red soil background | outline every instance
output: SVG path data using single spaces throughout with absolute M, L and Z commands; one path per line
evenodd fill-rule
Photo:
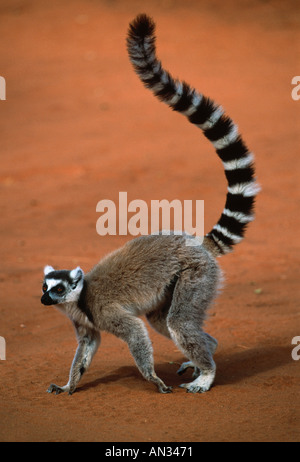
M 68 1 L 0 0 L 1 73 L 6 79 L 8 100 L 0 102 L 1 136 L 0 211 L 1 215 L 0 332 L 7 342 L 7 360 L 0 362 L 0 441 L 163 441 L 299 441 L 299 404 L 300 362 L 292 359 L 292 338 L 300 335 L 299 232 L 300 225 L 299 156 L 299 103 L 291 98 L 293 76 L 299 75 L 300 9 L 298 1 L 169 0 L 137 1 L 104 0 Z M 45 263 L 60 268 L 72 268 L 80 264 L 86 272 L 104 255 L 126 242 L 128 236 L 100 237 L 96 232 L 96 204 L 102 199 L 118 200 L 118 191 L 128 191 L 128 200 L 143 199 L 149 204 L 152 199 L 205 199 L 205 232 L 215 223 L 224 205 L 226 184 L 221 164 L 210 145 L 198 130 L 156 100 L 138 81 L 127 58 L 125 40 L 128 23 L 138 12 L 147 12 L 157 21 L 158 53 L 166 68 L 220 103 L 238 124 L 248 145 L 256 153 L 258 178 L 263 188 L 257 202 L 257 219 L 249 228 L 245 241 L 220 262 L 226 276 L 226 286 L 210 312 L 205 329 L 220 341 L 216 355 L 217 375 L 214 387 L 207 394 L 191 395 L 176 386 L 191 379 L 190 370 L 183 379 L 174 373 L 184 359 L 173 343 L 149 329 L 154 348 L 157 372 L 166 383 L 174 386 L 174 394 L 162 395 L 141 377 L 125 344 L 108 334 L 103 334 L 101 347 L 74 395 L 49 395 L 45 391 L 51 382 L 65 385 L 77 342 L 70 322 L 52 307 L 40 305 L 42 270 Z

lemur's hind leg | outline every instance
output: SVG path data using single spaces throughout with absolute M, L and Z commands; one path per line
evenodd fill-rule
M 172 338 L 168 326 L 167 322 L 167 318 L 172 303 L 173 293 L 176 285 L 174 285 L 164 301 L 157 308 L 151 312 L 146 314 L 146 317 L 150 325 L 159 333 L 170 339 Z M 200 369 L 191 362 L 193 361 L 189 361 L 182 363 L 180 367 L 177 372 L 178 375 L 182 375 L 189 368 L 193 368 L 193 378 L 197 378 L 200 374 Z M 218 344 L 217 340 L 208 334 L 204 332 L 212 357 L 217 349 Z
M 200 374 L 193 382 L 180 385 L 190 392 L 194 393 L 208 391 L 214 381 L 216 368 L 213 358 L 213 345 L 216 347 L 215 343 L 209 335 L 202 331 L 202 327 L 205 317 L 206 312 L 215 295 L 218 281 L 218 270 L 216 265 L 212 264 L 207 268 L 194 268 L 187 270 L 181 274 L 174 291 L 172 303 L 167 319 L 168 327 L 172 338 L 177 345 L 194 366 L 199 370 Z
M 177 374 L 180 375 L 184 374 L 188 368 L 194 368 L 193 375 L 192 373 L 193 378 L 197 378 L 200 374 L 201 373 L 200 369 L 193 364 L 191 360 L 186 362 L 182 363 L 180 367 L 177 371 Z M 205 336 L 212 356 L 214 355 L 218 345 L 218 341 L 213 337 L 206 333 L 204 333 Z
M 169 329 L 167 325 L 167 317 L 169 310 L 170 305 L 167 308 L 159 309 L 146 314 L 146 317 L 150 325 L 159 333 L 166 337 L 171 339 L 171 335 Z M 181 364 L 180 368 L 177 370 L 177 374 L 181 375 L 185 373 L 187 369 L 192 368 L 194 369 L 192 376 L 195 378 L 199 376 L 201 372 L 199 368 L 192 363 L 192 361 L 188 361 Z M 205 332 L 204 334 L 206 337 L 209 348 L 212 356 L 213 356 L 217 348 L 218 344 L 217 340 Z

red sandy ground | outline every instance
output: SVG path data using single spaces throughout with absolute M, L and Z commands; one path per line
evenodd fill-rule
M 0 441 L 163 441 L 299 441 L 299 406 L 300 362 L 292 360 L 292 338 L 300 335 L 299 296 L 299 204 L 299 103 L 291 98 L 291 78 L 299 73 L 300 9 L 297 1 L 126 1 L 42 1 L 2 0 L 0 5 L 1 51 L 1 73 L 7 80 L 7 101 L 0 101 L 1 135 L 0 211 L 1 215 L 0 333 L 7 341 L 7 361 L 0 361 Z M 128 200 L 143 199 L 149 204 L 152 199 L 205 199 L 205 231 L 215 223 L 224 205 L 226 186 L 221 164 L 210 145 L 200 132 L 156 100 L 138 81 L 127 58 L 125 40 L 128 22 L 138 13 L 145 11 L 157 21 L 158 52 L 166 68 L 221 103 L 238 124 L 248 144 L 256 154 L 258 179 L 263 188 L 257 203 L 257 219 L 249 228 L 245 241 L 220 262 L 226 276 L 226 286 L 210 312 L 205 329 L 220 341 L 216 359 L 218 369 L 215 385 L 207 394 L 191 395 L 176 386 L 191 379 L 191 371 L 178 378 L 175 372 L 184 359 L 173 343 L 150 330 L 155 353 L 156 371 L 166 383 L 174 386 L 174 394 L 162 395 L 141 377 L 125 344 L 108 334 L 103 334 L 101 347 L 75 394 L 54 396 L 45 393 L 50 382 L 65 385 L 76 345 L 71 323 L 52 307 L 40 305 L 42 269 L 46 263 L 59 268 L 72 268 L 79 264 L 86 272 L 103 256 L 125 242 L 129 237 L 100 237 L 96 232 L 96 203 L 102 199 L 118 200 L 118 191 L 128 191 Z

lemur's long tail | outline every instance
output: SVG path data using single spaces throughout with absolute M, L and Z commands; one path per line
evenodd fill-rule
M 204 243 L 212 250 L 215 255 L 221 255 L 229 252 L 233 246 L 242 240 L 248 223 L 254 219 L 253 212 L 255 197 L 260 189 L 254 178 L 254 171 L 253 156 L 249 151 L 238 132 L 237 127 L 229 117 L 225 115 L 223 109 L 207 97 L 199 93 L 184 82 L 173 79 L 169 73 L 163 69 L 160 61 L 156 58 L 155 35 L 155 22 L 144 13 L 136 17 L 129 27 L 127 42 L 129 56 L 136 72 L 145 86 L 150 89 L 159 99 L 167 104 L 174 110 L 179 112 L 187 117 L 189 121 L 201 129 L 206 137 L 211 141 L 223 163 L 228 184 L 228 192 L 225 207 L 219 220 L 210 232 L 205 236 Z

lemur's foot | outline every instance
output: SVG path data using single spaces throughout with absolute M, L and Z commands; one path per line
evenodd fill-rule
M 62 387 L 58 386 L 55 384 L 51 384 L 47 390 L 48 393 L 50 393 L 54 392 L 56 396 L 57 395 L 64 392 L 68 392 L 69 396 L 70 395 L 75 391 L 70 390 L 69 386 L 66 386 L 68 385 Z
M 155 383 L 157 387 L 159 392 L 164 394 L 173 392 L 172 391 L 172 387 L 168 386 L 154 373 L 153 372 L 150 376 L 149 380 Z
M 189 362 L 184 362 L 177 371 L 178 376 L 179 375 L 183 375 L 181 374 L 185 373 L 188 368 L 194 368 L 193 377 L 193 378 L 197 378 L 200 374 L 200 369 L 193 364 L 192 361 L 187 361 Z
M 206 373 L 208 374 L 203 374 L 198 377 L 192 382 L 179 385 L 179 387 L 184 388 L 185 388 L 188 393 L 204 393 L 208 391 L 211 387 L 214 379 L 215 374 L 213 373 Z
M 168 393 L 172 393 L 173 391 L 172 387 L 170 386 L 166 386 L 165 384 L 162 386 L 158 386 L 158 388 L 159 392 L 164 394 Z

